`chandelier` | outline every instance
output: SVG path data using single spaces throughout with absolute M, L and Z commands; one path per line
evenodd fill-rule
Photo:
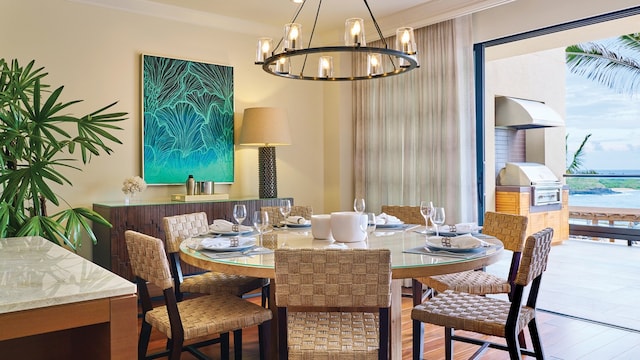
M 402 27 L 396 30 L 395 49 L 390 49 L 370 8 L 367 0 L 363 0 L 378 35 L 383 43 L 384 47 L 366 47 L 364 20 L 360 18 L 350 18 L 345 21 L 344 46 L 332 46 L 312 47 L 313 39 L 323 0 L 319 0 L 312 29 L 306 47 L 304 47 L 303 29 L 301 24 L 296 22 L 300 14 L 308 0 L 303 0 L 296 12 L 291 22 L 285 25 L 283 36 L 275 46 L 272 38 L 258 38 L 258 42 L 255 65 L 261 65 L 263 70 L 272 75 L 288 78 L 304 80 L 347 81 L 378 78 L 401 74 L 419 67 L 417 59 L 417 50 L 413 28 L 409 27 Z M 347 65 L 334 67 L 334 59 Z M 312 67 L 315 62 L 317 68 Z

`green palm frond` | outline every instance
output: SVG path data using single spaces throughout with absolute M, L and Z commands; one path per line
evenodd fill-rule
M 566 50 L 566 62 L 571 72 L 602 84 L 620 93 L 629 94 L 638 94 L 640 90 L 640 62 L 636 59 L 640 59 L 640 34 L 630 34 L 617 38 L 614 43 L 605 43 L 591 42 L 569 46 Z

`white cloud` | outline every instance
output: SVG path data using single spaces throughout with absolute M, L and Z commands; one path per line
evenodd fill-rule
M 584 167 L 593 170 L 640 169 L 640 104 L 640 100 L 624 95 L 618 94 L 602 85 L 579 76 L 567 72 L 566 91 L 566 130 L 569 135 L 567 147 L 570 154 L 576 150 L 586 135 L 592 133 L 591 137 L 585 146 Z

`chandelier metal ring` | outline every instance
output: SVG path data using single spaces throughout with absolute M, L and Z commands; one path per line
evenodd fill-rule
M 291 50 L 284 52 L 275 54 L 265 59 L 262 67 L 265 72 L 278 76 L 292 79 L 305 80 L 338 81 L 347 81 L 371 79 L 386 77 L 401 74 L 419 67 L 418 63 L 415 57 L 404 52 L 387 48 L 371 47 L 335 46 L 320 47 Z M 276 71 L 276 63 L 283 58 L 291 59 L 297 57 L 307 56 L 311 54 L 323 54 L 325 53 L 354 53 L 379 54 L 394 59 L 403 59 L 405 66 L 395 65 L 396 61 L 390 61 L 394 64 L 392 70 L 376 74 L 325 77 L 305 75 L 304 73 L 295 74 L 293 73 L 281 73 Z

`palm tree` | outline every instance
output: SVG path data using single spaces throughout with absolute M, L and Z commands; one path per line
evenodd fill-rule
M 583 150 L 586 143 L 592 134 L 588 133 L 584 138 L 580 145 L 573 155 L 572 160 L 569 164 L 566 169 L 566 174 L 589 173 L 593 173 L 593 171 L 584 171 L 580 170 L 582 166 L 584 154 Z M 566 154 L 569 154 L 568 149 L 568 140 L 569 134 L 566 134 L 565 139 L 565 146 Z
M 640 86 L 640 44 L 640 33 L 631 33 L 607 41 L 597 42 L 589 42 L 570 46 L 566 48 L 567 64 L 571 72 L 595 81 L 608 87 L 620 93 L 632 95 L 638 94 Z

